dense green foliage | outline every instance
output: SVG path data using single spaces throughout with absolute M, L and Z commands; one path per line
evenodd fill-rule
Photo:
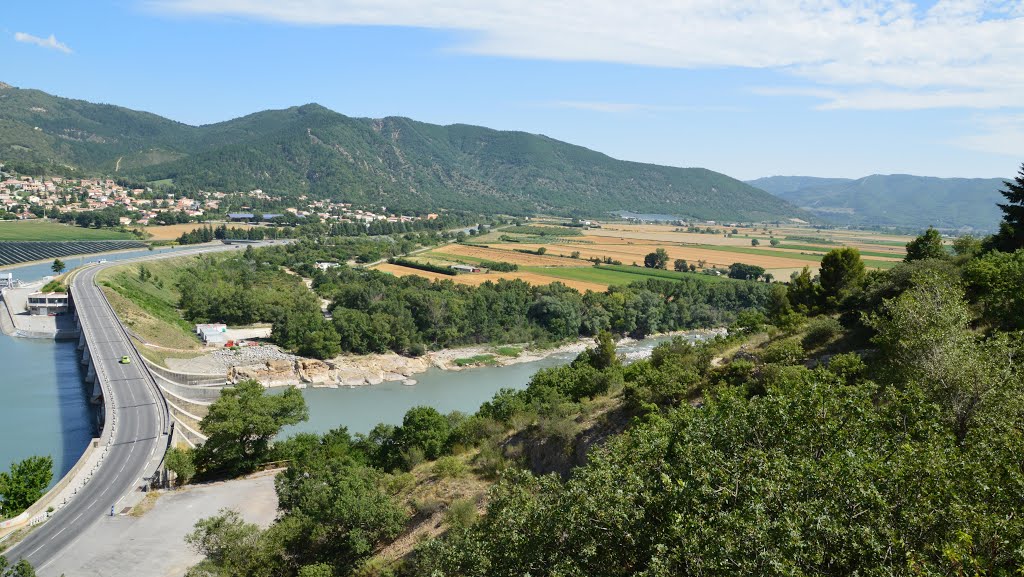
M 855 180 L 849 179 L 802 177 L 767 177 L 748 182 L 816 215 L 823 220 L 845 225 L 890 225 L 918 230 L 930 226 L 948 229 L 957 229 L 967 226 L 982 230 L 992 230 L 1000 215 L 995 203 L 1000 199 L 998 191 L 1002 182 L 999 178 L 941 178 L 904 175 L 874 175 Z
M 905 261 L 920 260 L 932 258 L 943 258 L 947 253 L 940 234 L 936 229 L 929 227 L 924 233 L 913 240 L 907 243 Z
M 53 461 L 51 457 L 34 456 L 12 464 L 9 472 L 0 472 L 0 502 L 2 502 L 2 514 L 6 517 L 12 517 L 18 515 L 44 495 L 52 478 Z
M 292 425 L 307 419 L 308 414 L 304 399 L 297 389 L 289 388 L 281 394 L 268 394 L 258 381 L 242 381 L 223 391 L 219 399 L 210 406 L 208 414 L 200 423 L 201 432 L 209 438 L 196 450 L 195 465 L 199 472 L 205 475 L 225 474 L 234 475 L 250 472 L 270 460 L 272 439 L 278 434 L 283 426 Z
M 361 205 L 387 206 L 390 210 L 423 210 L 441 208 L 522 214 L 543 212 L 599 214 L 611 210 L 652 211 L 719 220 L 763 220 L 805 215 L 781 200 L 725 175 L 698 168 L 676 168 L 615 160 L 602 154 L 542 136 L 463 125 L 437 126 L 404 118 L 352 119 L 315 104 L 258 113 L 221 123 L 192 127 L 148 114 L 115 107 L 59 98 L 37 91 L 4 87 L 0 91 L 0 156 L 25 166 L 69 164 L 73 173 L 112 173 L 119 158 L 121 175 L 148 181 L 172 179 L 176 189 L 187 194 L 195 190 L 245 191 L 255 189 L 293 197 L 303 193 Z
M 770 288 L 754 283 L 711 283 L 681 275 L 678 280 L 649 279 L 624 287 L 613 287 L 605 293 L 581 293 L 558 283 L 537 287 L 518 280 L 501 280 L 472 287 L 445 281 L 432 282 L 414 276 L 396 277 L 372 271 L 361 271 L 341 267 L 314 275 L 314 287 L 319 294 L 331 300 L 334 328 L 340 337 L 342 350 L 360 353 L 393 351 L 407 353 L 418 349 L 493 342 L 547 342 L 598 334 L 600 330 L 636 337 L 673 330 L 712 326 L 730 322 L 738 311 L 766 306 Z

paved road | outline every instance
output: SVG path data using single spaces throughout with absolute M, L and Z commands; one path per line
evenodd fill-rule
M 153 474 L 167 446 L 169 427 L 166 413 L 157 388 L 95 281 L 96 274 L 105 268 L 131 262 L 184 256 L 205 252 L 235 250 L 235 246 L 218 245 L 103 264 L 80 270 L 72 282 L 73 296 L 83 332 L 86 336 L 98 379 L 102 379 L 105 402 L 114 401 L 112 443 L 99 468 L 85 487 L 65 506 L 5 554 L 12 563 L 24 557 L 39 570 L 45 569 L 63 550 L 86 533 L 99 519 L 110 515 L 112 505 L 119 512 L 122 499 L 143 485 L 143 478 Z M 120 364 L 121 356 L 129 356 L 131 364 Z

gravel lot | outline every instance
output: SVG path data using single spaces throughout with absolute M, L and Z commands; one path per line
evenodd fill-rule
M 102 518 L 49 565 L 36 569 L 40 577 L 159 577 L 180 577 L 201 558 L 184 543 L 184 536 L 193 530 L 194 524 L 200 519 L 214 515 L 222 508 L 237 509 L 246 520 L 265 526 L 270 525 L 276 514 L 277 501 L 271 472 L 256 477 L 188 488 L 163 494 L 152 509 L 141 517 L 121 516 Z

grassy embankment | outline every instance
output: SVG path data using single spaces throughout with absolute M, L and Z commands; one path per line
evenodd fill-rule
M 127 232 L 122 232 L 112 229 L 100 229 L 86 228 L 49 221 L 35 220 L 28 221 L 6 221 L 0 222 L 0 241 L 64 241 L 87 240 L 137 240 L 135 236 Z
M 199 352 L 200 344 L 194 334 L 192 325 L 183 318 L 176 307 L 180 297 L 176 286 L 181 270 L 194 257 L 182 257 L 151 261 L 143 264 L 150 274 L 144 281 L 140 276 L 140 264 L 134 264 L 112 267 L 101 272 L 98 276 L 99 283 L 118 315 L 129 329 L 148 343 L 156 346 L 140 346 L 140 350 L 151 360 L 162 363 L 166 357 L 188 357 L 190 351 Z

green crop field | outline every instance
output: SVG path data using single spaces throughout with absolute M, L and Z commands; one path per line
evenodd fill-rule
M 129 233 L 110 229 L 94 229 L 62 224 L 56 222 L 37 220 L 27 221 L 8 221 L 0 222 L 0 241 L 63 241 L 86 240 L 134 240 L 136 237 Z
M 838 247 L 832 246 L 828 247 L 807 245 L 802 245 L 781 244 L 777 248 L 796 250 L 815 251 L 823 253 L 828 252 Z M 870 257 L 895 258 L 903 256 L 901 254 L 889 252 L 867 251 L 862 249 L 858 252 L 864 257 Z
M 762 249 L 750 247 L 743 247 L 712 245 L 697 245 L 699 248 L 724 252 L 740 254 L 746 254 L 762 256 L 776 256 L 798 260 L 802 260 L 816 263 L 820 263 L 824 253 L 818 255 L 783 252 L 770 249 Z M 898 261 L 890 261 L 872 260 L 864 259 L 865 266 L 873 268 L 886 269 L 891 268 L 900 262 Z M 874 256 L 878 256 L 878 253 L 873 253 Z M 738 258 L 736 262 L 742 262 Z M 895 255 L 883 255 L 886 256 L 897 256 Z
M 718 277 L 696 273 L 677 273 L 673 271 L 659 270 L 626 266 L 603 265 L 599 267 L 521 267 L 521 270 L 555 278 L 605 284 L 610 286 L 617 285 L 627 285 L 634 282 L 641 282 L 653 277 L 669 280 L 680 280 L 684 278 L 691 278 L 704 282 L 726 282 L 734 280 L 723 277 Z
M 641 275 L 594 267 L 569 268 L 563 267 L 521 267 L 521 270 L 531 272 L 553 278 L 582 281 L 608 285 L 625 285 L 646 279 Z

